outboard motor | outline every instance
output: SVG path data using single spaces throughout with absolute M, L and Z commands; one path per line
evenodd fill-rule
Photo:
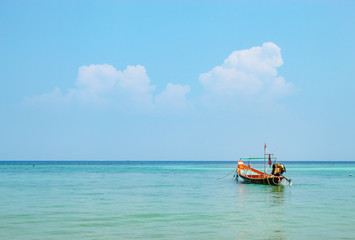
M 280 176 L 281 175 L 285 172 L 286 172 L 286 169 L 284 165 L 279 163 L 274 163 L 272 167 L 272 170 L 271 174 L 276 176 Z

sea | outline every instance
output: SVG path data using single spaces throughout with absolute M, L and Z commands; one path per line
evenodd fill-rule
M 308 239 L 355 239 L 355 162 L 282 162 L 286 167 L 285 176 L 292 179 L 292 186 L 274 186 L 250 184 L 233 180 L 237 162 L 213 161 L 190 162 L 182 161 L 0 161 L 0 240 L 33 239 L 167 239 Z M 263 163 L 257 162 L 252 166 L 263 170 Z

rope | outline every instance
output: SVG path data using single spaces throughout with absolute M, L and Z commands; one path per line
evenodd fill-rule
M 224 176 L 220 178 L 215 179 L 218 180 L 219 180 L 224 178 L 231 174 L 232 172 L 237 171 L 233 169 L 233 170 Z
M 285 179 L 286 180 L 282 182 L 282 185 L 285 186 L 289 185 L 289 182 Z
M 285 177 L 283 178 L 289 183 L 285 185 L 288 185 L 292 186 L 292 180 Z

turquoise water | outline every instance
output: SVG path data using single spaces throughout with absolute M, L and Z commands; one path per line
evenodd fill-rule
M 35 162 L 35 168 L 28 162 L 0 162 L 0 239 L 247 239 L 355 239 L 355 176 L 349 177 L 351 173 L 355 174 L 355 162 L 345 163 L 285 163 L 287 170 L 286 176 L 293 180 L 293 185 L 280 187 L 237 183 L 231 179 L 233 174 L 228 175 L 237 165 L 233 162 Z M 263 168 L 260 163 L 256 167 Z

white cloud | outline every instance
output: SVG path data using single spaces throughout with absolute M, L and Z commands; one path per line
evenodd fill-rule
M 76 82 L 76 88 L 68 89 L 65 94 L 57 87 L 51 92 L 25 99 L 28 102 L 36 103 L 40 102 L 59 103 L 79 102 L 90 103 L 110 103 L 130 106 L 134 105 L 138 107 L 154 107 L 154 98 L 153 93 L 155 86 L 151 85 L 150 80 L 146 72 L 145 67 L 140 65 L 132 66 L 127 66 L 125 70 L 121 71 L 111 65 L 105 64 L 97 65 L 82 66 L 79 68 L 78 75 Z M 190 90 L 189 86 L 176 85 L 169 83 L 164 91 L 155 97 L 156 106 L 167 106 L 180 108 L 186 105 L 186 100 L 185 96 Z
M 125 70 L 121 71 L 112 66 L 107 64 L 97 65 L 82 66 L 79 68 L 78 75 L 76 82 L 76 88 L 68 89 L 67 93 L 64 94 L 59 88 L 56 88 L 51 92 L 30 98 L 26 98 L 26 102 L 44 102 L 67 103 L 73 101 L 85 102 L 106 103 L 112 101 L 117 101 L 121 104 L 126 104 L 129 102 L 145 106 L 153 106 L 153 97 L 152 92 L 156 87 L 152 85 L 144 67 L 140 65 L 132 66 L 128 66 Z
M 139 65 L 136 66 L 129 66 L 122 72 L 119 71 L 118 74 L 119 81 L 118 83 L 119 87 L 128 91 L 135 94 L 140 94 L 150 92 L 156 88 L 150 84 L 150 80 L 146 73 L 146 71 L 144 67 Z
M 94 94 L 98 94 L 105 91 L 113 88 L 118 80 L 118 73 L 121 71 L 117 71 L 113 66 L 106 64 L 98 65 L 82 66 L 79 68 L 77 80 L 76 84 L 78 88 L 84 91 L 90 92 Z
M 30 103 L 47 102 L 51 102 L 60 103 L 69 102 L 71 97 L 69 94 L 65 96 L 62 94 L 61 90 L 57 87 L 56 86 L 52 92 L 44 93 L 44 94 L 32 97 L 25 97 L 25 102 Z
M 152 85 L 144 67 L 140 65 L 132 66 L 128 66 L 125 70 L 121 71 L 108 64 L 104 64 L 102 65 L 93 65 L 80 67 L 76 84 L 78 89 L 73 89 L 67 94 L 71 93 L 78 96 L 81 100 L 88 101 L 106 101 L 115 99 L 115 100 L 124 98 L 137 104 L 148 106 L 153 104 L 153 99 L 152 92 L 156 87 Z
M 190 92 L 190 87 L 187 85 L 173 84 L 169 83 L 168 85 L 167 83 L 166 89 L 160 94 L 155 97 L 155 102 L 158 107 L 161 106 L 165 106 L 177 108 L 186 108 L 187 106 L 186 98 L 186 94 Z
M 222 96 L 261 96 L 265 98 L 275 98 L 287 95 L 291 92 L 293 87 L 291 83 L 287 83 L 282 77 L 278 76 L 277 70 L 283 63 L 281 55 L 281 50 L 276 44 L 269 42 L 270 43 L 265 43 L 260 47 L 255 47 L 245 50 L 235 51 L 226 59 L 224 61 L 222 65 L 214 67 L 211 71 L 201 74 L 199 78 L 200 82 L 207 91 Z

